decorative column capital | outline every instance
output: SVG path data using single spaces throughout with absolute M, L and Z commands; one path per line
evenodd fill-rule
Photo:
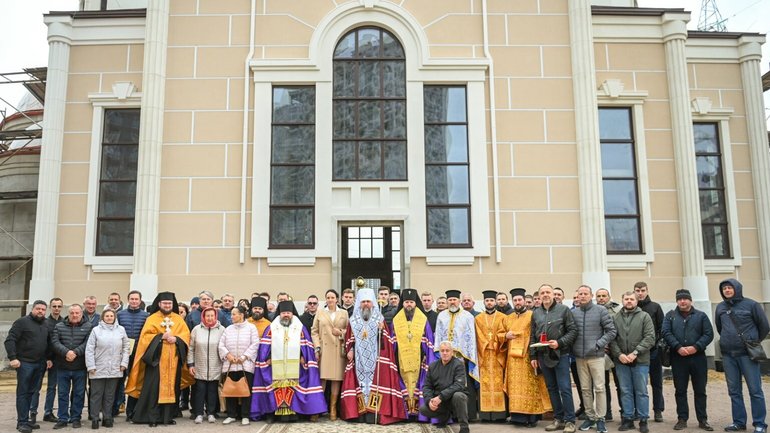
M 686 41 L 688 35 L 687 32 L 687 24 L 690 19 L 690 12 L 666 12 L 661 17 L 663 40 L 666 43 L 675 40 L 679 40 Z
M 56 42 L 61 42 L 70 45 L 72 44 L 73 28 L 72 30 L 73 18 L 70 16 L 47 16 L 44 18 L 44 22 L 48 27 L 48 34 L 47 39 L 49 43 Z
M 765 37 L 757 35 L 746 35 L 740 37 L 738 41 L 739 57 L 739 62 L 743 63 L 747 61 L 754 60 L 761 61 L 762 55 L 761 46 L 765 41 Z

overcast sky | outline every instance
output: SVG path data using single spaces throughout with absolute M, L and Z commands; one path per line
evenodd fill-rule
M 46 29 L 41 16 L 51 10 L 75 10 L 78 6 L 78 0 L 0 0 L 0 73 L 21 71 L 23 68 L 45 66 L 47 62 L 47 52 Z M 770 0 L 716 0 L 722 15 L 725 19 L 728 31 L 736 31 L 766 33 L 770 33 Z M 637 0 L 640 7 L 684 8 L 692 12 L 690 28 L 695 29 L 697 25 L 701 0 Z M 0 84 L 0 97 L 15 106 L 25 92 L 19 84 Z M 766 43 L 763 48 L 762 73 L 768 71 L 770 60 L 770 43 Z M 7 115 L 15 111 L 0 100 L 0 110 L 7 109 Z

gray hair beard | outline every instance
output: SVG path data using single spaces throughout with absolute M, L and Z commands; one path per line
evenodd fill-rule
M 362 308 L 361 311 L 361 317 L 362 317 L 364 321 L 368 321 L 371 318 L 372 314 L 372 310 L 369 308 Z
M 450 312 L 451 313 L 457 313 L 460 309 L 460 307 L 458 306 L 452 305 L 448 307 L 448 309 Z
M 289 318 L 284 318 L 280 319 L 280 324 L 285 327 L 289 327 L 291 323 L 291 319 Z

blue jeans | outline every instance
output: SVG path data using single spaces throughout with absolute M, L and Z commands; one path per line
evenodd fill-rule
M 39 385 L 46 368 L 46 360 L 36 362 L 30 362 L 20 361 L 20 366 L 16 369 L 17 377 L 16 402 L 17 418 L 17 428 L 21 426 L 29 424 L 29 416 L 31 404 L 36 391 L 39 390 Z
M 542 354 L 538 354 L 538 362 L 542 370 L 549 396 L 551 402 L 554 410 L 554 419 L 574 423 L 576 419 L 570 379 L 570 361 L 568 355 L 562 355 L 556 367 L 552 368 L 544 366 Z
M 649 417 L 649 397 L 647 389 L 647 378 L 649 374 L 649 365 L 642 365 L 638 364 L 633 367 L 617 362 L 615 366 L 620 384 L 622 407 L 622 415 L 624 419 L 633 419 L 637 414 L 641 420 L 646 421 Z
M 744 377 L 748 388 L 752 413 L 753 426 L 758 427 L 767 427 L 765 420 L 767 411 L 762 386 L 759 363 L 753 361 L 746 355 L 734 357 L 723 353 L 723 364 L 729 394 L 731 401 L 732 416 L 734 424 L 746 426 L 747 420 L 747 415 L 743 398 L 743 391 L 742 384 Z
M 58 379 L 57 383 L 58 389 L 58 417 L 60 422 L 69 422 L 80 421 L 84 404 L 87 376 L 86 370 L 72 370 L 60 369 L 58 372 Z M 70 408 L 70 392 L 72 389 L 72 399 Z
M 48 415 L 53 413 L 54 399 L 56 395 L 57 379 L 57 368 L 55 362 L 52 367 L 47 370 L 48 379 L 46 391 L 44 414 Z M 41 375 L 39 383 L 37 387 L 31 403 L 30 410 L 31 414 L 37 414 L 38 412 L 40 390 L 42 389 L 42 383 L 44 375 Z

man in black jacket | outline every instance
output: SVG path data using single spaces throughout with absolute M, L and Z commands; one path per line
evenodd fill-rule
M 312 295 L 307 298 L 305 311 L 299 318 L 304 327 L 310 332 L 312 328 L 313 323 L 318 307 L 319 303 L 319 299 L 316 295 Z
M 86 389 L 87 374 L 85 362 L 85 347 L 92 328 L 90 321 L 83 321 L 83 307 L 78 304 L 72 304 L 69 308 L 68 318 L 55 326 L 53 336 L 51 340 L 53 350 L 59 370 L 57 374 L 59 392 L 58 407 L 58 421 L 53 428 L 58 429 L 67 427 L 68 423 L 72 423 L 72 428 L 80 428 L 82 411 L 84 404 Z
M 650 383 L 652 390 L 652 406 L 655 422 L 663 422 L 663 418 L 662 414 L 665 407 L 663 392 L 663 371 L 660 357 L 658 356 L 657 345 L 654 345 L 650 353 L 650 369 L 649 373 Z M 650 299 L 648 287 L 646 282 L 641 281 L 634 284 L 634 289 L 638 302 L 638 306 L 650 316 L 654 324 L 656 343 L 661 337 L 661 332 L 664 314 L 660 305 Z
M 48 306 L 43 300 L 37 300 L 33 304 L 31 313 L 15 321 L 12 326 L 4 343 L 10 366 L 16 370 L 17 376 L 16 402 L 17 418 L 17 430 L 22 433 L 32 433 L 33 427 L 29 418 L 31 401 L 46 369 L 51 367 L 51 361 L 46 359 L 50 356 L 48 350 L 50 338 L 45 321 L 45 315 Z M 35 428 L 40 428 L 35 423 Z
M 692 305 L 692 298 L 690 292 L 684 288 L 676 291 L 677 308 L 667 313 L 664 319 L 661 334 L 671 349 L 671 365 L 675 391 L 676 406 L 678 421 L 674 427 L 675 431 L 687 428 L 687 421 L 689 417 L 689 408 L 687 396 L 689 384 L 692 380 L 696 414 L 700 428 L 706 431 L 714 431 L 708 422 L 706 389 L 708 373 L 705 349 L 713 340 L 714 335 L 712 325 L 707 315 L 703 312 L 695 309 Z
M 433 362 L 429 367 L 422 390 L 425 403 L 419 408 L 420 413 L 426 417 L 439 419 L 438 427 L 443 429 L 451 415 L 457 420 L 460 426 L 459 433 L 469 433 L 467 405 L 466 382 L 466 370 L 463 361 L 455 357 L 451 341 L 442 341 L 439 346 L 440 359 Z
M 44 409 L 44 415 L 43 420 L 49 422 L 54 422 L 58 421 L 53 412 L 54 399 L 56 395 L 57 373 L 57 367 L 55 363 L 47 370 L 48 379 L 47 385 Z M 64 317 L 61 314 L 63 310 L 63 302 L 61 298 L 56 297 L 51 299 L 49 303 L 50 314 L 45 321 L 48 329 L 49 337 L 52 337 L 55 325 L 63 321 Z M 35 424 L 38 408 L 39 396 L 43 378 L 41 375 L 41 381 L 36 388 L 36 391 L 31 403 L 30 412 L 30 424 Z

